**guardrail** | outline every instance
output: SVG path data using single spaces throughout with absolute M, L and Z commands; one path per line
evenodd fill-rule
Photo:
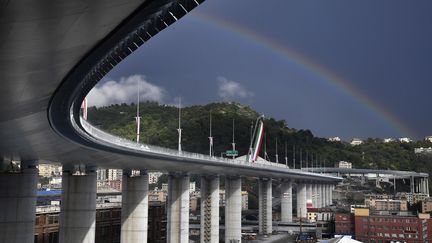
M 110 134 L 92 125 L 87 121 L 81 117 L 80 119 L 81 124 L 85 131 L 93 137 L 102 141 L 111 143 L 124 148 L 132 149 L 140 151 L 144 151 L 150 153 L 160 154 L 179 157 L 189 159 L 195 159 L 208 161 L 224 163 L 244 165 L 255 167 L 279 168 L 290 169 L 287 165 L 283 164 L 268 162 L 265 163 L 261 162 L 257 162 L 251 163 L 247 161 L 238 159 L 231 159 L 211 156 L 202 154 L 183 151 L 180 152 L 176 150 L 147 144 L 139 143 L 123 138 Z M 301 170 L 293 169 L 296 171 L 300 171 Z

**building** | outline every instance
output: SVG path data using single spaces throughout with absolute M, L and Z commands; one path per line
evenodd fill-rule
M 426 136 L 424 140 L 430 142 L 432 142 L 432 136 Z
M 393 142 L 396 140 L 393 138 L 386 138 L 382 140 L 384 141 L 382 142 L 387 143 Z
M 421 212 L 424 213 L 432 213 L 432 198 L 425 198 L 427 199 L 423 200 L 421 204 L 422 206 Z
M 353 147 L 354 146 L 361 145 L 363 142 L 363 140 L 357 138 L 353 138 L 350 143 Z
M 194 182 L 190 182 L 190 189 L 189 187 L 190 191 L 189 189 L 190 192 L 195 192 L 196 190 L 196 183 Z
M 121 203 L 115 204 L 98 204 L 96 212 L 96 222 L 95 243 L 120 243 L 121 219 Z M 37 211 L 35 225 L 35 243 L 55 243 L 59 242 L 59 220 L 60 206 L 38 206 Z M 163 203 L 153 202 L 149 202 L 148 221 L 148 242 L 157 243 L 161 243 L 166 242 L 166 211 Z
M 341 142 L 341 141 L 340 137 L 335 136 L 337 137 L 332 137 L 328 138 L 328 141 L 333 142 Z
M 160 177 L 163 173 L 159 172 L 151 172 L 149 173 L 148 174 L 149 180 L 149 184 L 156 184 L 158 181 Z
M 154 191 L 149 191 L 149 201 L 152 202 L 162 202 L 162 203 L 166 202 L 167 194 L 167 192 L 166 191 L 156 190 L 152 190 Z
M 308 208 L 307 211 L 307 218 L 308 222 L 314 223 L 315 222 L 329 222 L 334 221 L 334 212 L 331 211 L 325 208 Z
M 62 167 L 61 165 L 51 164 L 39 164 L 38 168 L 39 170 L 39 175 L 43 177 L 61 176 L 62 172 Z
M 109 188 L 119 191 L 122 191 L 122 183 L 121 179 L 117 179 L 119 180 L 109 180 L 108 182 Z
M 340 161 L 334 165 L 336 166 L 334 167 L 339 168 L 347 168 L 351 169 L 352 167 L 352 163 L 344 161 Z
M 242 200 L 242 210 L 247 210 L 249 209 L 248 204 L 248 193 L 247 191 L 243 191 L 241 192 Z
M 406 212 L 391 213 L 387 211 L 381 211 L 372 215 L 369 209 L 355 209 L 355 231 L 356 239 L 363 242 L 405 242 L 409 243 L 420 242 L 429 242 L 428 229 L 429 229 L 430 219 L 429 215 L 421 214 L 417 215 L 413 215 Z
M 122 170 L 118 169 L 108 169 L 107 172 L 107 180 L 111 181 L 114 180 L 121 180 L 122 176 Z
M 105 169 L 98 169 L 97 172 L 97 181 L 103 181 L 107 180 L 107 170 Z
M 415 154 L 432 154 L 432 147 L 425 148 L 421 147 L 419 148 L 415 148 L 414 151 Z
M 190 197 L 190 204 L 189 206 L 190 212 L 196 212 L 198 208 L 198 198 L 196 197 Z
M 408 209 L 408 201 L 405 199 L 398 200 L 388 199 L 380 199 L 368 198 L 366 199 L 365 200 L 365 205 L 371 209 L 373 209 L 379 211 L 407 211 Z
M 350 213 L 336 213 L 335 216 L 335 235 L 354 235 L 355 233 L 354 214 Z
M 410 138 L 405 137 L 397 139 L 400 141 L 398 142 L 404 143 L 408 143 L 412 142 L 412 139 Z

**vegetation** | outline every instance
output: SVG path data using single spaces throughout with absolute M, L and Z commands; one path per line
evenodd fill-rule
M 345 142 L 330 142 L 323 138 L 315 137 L 310 130 L 298 130 L 288 127 L 288 123 L 284 120 L 276 120 L 272 118 L 265 118 L 265 125 L 267 152 L 271 161 L 275 161 L 276 138 L 278 142 L 279 163 L 285 163 L 285 143 L 287 147 L 288 164 L 292 167 L 293 163 L 293 149 L 295 145 L 296 168 L 298 168 L 301 154 L 304 166 L 311 166 L 311 160 L 314 165 L 333 166 L 334 163 L 342 160 L 352 162 L 354 168 L 368 168 L 406 170 L 411 170 L 421 172 L 432 172 L 432 156 L 414 154 L 414 147 L 431 147 L 432 143 L 424 141 L 408 143 L 393 142 L 385 143 L 380 139 L 369 138 L 361 145 L 353 146 Z M 231 150 L 233 119 L 235 124 L 235 143 L 240 156 L 246 154 L 250 145 L 251 126 L 260 114 L 249 107 L 236 103 L 211 103 L 213 104 L 191 106 L 182 109 L 182 147 L 186 151 L 208 154 L 209 148 L 209 130 L 210 110 L 212 115 L 212 132 L 214 139 L 214 156 L 221 156 L 222 151 Z M 152 102 L 140 103 L 141 127 L 141 142 L 176 149 L 177 145 L 178 108 L 171 106 L 162 105 Z M 91 107 L 88 112 L 89 121 L 102 129 L 114 134 L 133 140 L 135 139 L 135 129 L 136 104 L 121 104 L 101 108 Z M 261 149 L 261 157 L 264 157 L 264 149 Z

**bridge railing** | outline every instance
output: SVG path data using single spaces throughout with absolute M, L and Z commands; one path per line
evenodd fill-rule
M 259 162 L 251 163 L 242 159 L 231 159 L 219 157 L 212 156 L 184 151 L 179 152 L 178 150 L 171 149 L 158 146 L 140 143 L 135 142 L 128 139 L 113 135 L 102 130 L 92 125 L 87 121 L 81 117 L 80 120 L 84 130 L 94 138 L 98 139 L 102 141 L 111 143 L 116 145 L 120 147 L 151 153 L 173 156 L 190 159 L 195 159 L 209 161 L 226 163 L 244 165 L 255 167 L 276 167 L 288 169 L 289 167 L 284 164 L 275 163 L 269 162 Z

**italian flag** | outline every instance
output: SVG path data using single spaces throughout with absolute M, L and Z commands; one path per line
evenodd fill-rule
M 259 124 L 256 137 L 253 145 L 252 150 L 251 162 L 253 162 L 257 161 L 259 154 L 264 134 L 264 126 L 263 121 L 259 121 Z

